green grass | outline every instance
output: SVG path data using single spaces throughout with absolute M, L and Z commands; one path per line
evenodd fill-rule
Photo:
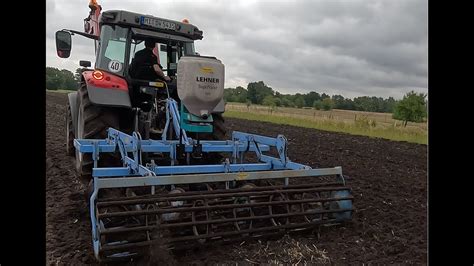
M 347 123 L 341 121 L 321 120 L 311 120 L 292 117 L 287 117 L 245 112 L 240 112 L 231 110 L 227 110 L 224 114 L 225 117 L 236 118 L 268 122 L 278 124 L 289 125 L 335 132 L 341 132 L 356 135 L 382 138 L 397 141 L 405 141 L 413 143 L 427 144 L 427 132 L 424 130 L 390 126 L 392 127 L 367 127 L 359 126 L 355 124 Z
M 58 90 L 46 90 L 47 92 L 51 92 L 64 93 L 68 93 L 76 91 L 77 90 L 66 90 L 60 89 Z

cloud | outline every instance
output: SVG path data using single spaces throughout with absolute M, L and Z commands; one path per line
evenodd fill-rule
M 364 95 L 401 98 L 408 90 L 428 92 L 427 0 L 408 0 L 386 1 L 382 0 L 322 1 L 186 1 L 124 1 L 98 0 L 105 10 L 121 9 L 178 20 L 186 17 L 205 32 L 203 40 L 196 43 L 197 50 L 203 55 L 212 55 L 222 60 L 226 67 L 226 87 L 245 86 L 249 82 L 262 80 L 282 93 L 308 92 L 312 90 L 351 97 Z M 83 22 L 89 11 L 85 0 L 47 0 L 47 32 L 46 36 L 47 50 L 47 65 L 75 71 L 80 60 L 94 61 L 94 46 L 93 41 L 74 35 L 72 56 L 66 60 L 58 58 L 55 53 L 54 32 L 63 28 L 82 30 Z

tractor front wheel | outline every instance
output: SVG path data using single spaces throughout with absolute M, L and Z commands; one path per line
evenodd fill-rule
M 75 154 L 75 149 L 73 145 L 74 138 L 75 138 L 73 126 L 73 122 L 70 104 L 69 105 L 69 100 L 67 104 L 66 121 L 66 151 L 68 156 L 74 156 Z

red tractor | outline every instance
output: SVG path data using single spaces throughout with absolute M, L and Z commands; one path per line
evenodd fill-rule
M 71 51 L 71 35 L 77 34 L 94 40 L 96 59 L 94 69 L 89 69 L 91 61 L 79 61 L 83 69 L 78 91 L 68 95 L 67 130 L 67 154 L 76 157 L 76 167 L 79 174 L 87 180 L 90 179 L 93 162 L 90 154 L 83 155 L 74 150 L 73 139 L 101 139 L 107 136 L 106 130 L 110 127 L 129 133 L 138 131 L 144 139 L 161 137 L 166 119 L 165 99 L 170 95 L 180 104 L 184 101 L 183 112 L 192 116 L 188 124 L 208 122 L 213 126 L 197 127 L 191 125 L 185 129 L 196 137 L 203 139 L 223 139 L 225 132 L 223 115 L 224 109 L 223 93 L 224 67 L 217 58 L 200 56 L 194 49 L 194 41 L 204 38 L 201 31 L 185 19 L 181 22 L 125 11 L 110 11 L 102 12 L 102 7 L 92 0 L 89 5 L 91 12 L 84 22 L 84 32 L 72 30 L 63 30 L 56 32 L 57 55 L 62 58 L 68 58 Z M 218 90 L 206 90 L 205 98 L 182 91 L 179 98 L 177 88 L 177 63 L 184 56 L 189 61 L 196 61 L 214 64 L 219 68 L 218 72 L 210 73 L 205 68 L 200 70 L 205 74 L 200 76 L 202 83 Z M 129 70 L 135 53 L 144 48 L 144 39 L 154 39 L 155 45 L 154 52 L 165 73 L 172 79 L 168 82 L 157 80 L 145 80 L 132 77 Z

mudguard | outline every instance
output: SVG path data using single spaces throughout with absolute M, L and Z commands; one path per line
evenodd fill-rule
M 82 75 L 87 87 L 89 98 L 91 102 L 97 105 L 105 106 L 118 107 L 122 107 L 131 108 L 131 104 L 130 97 L 128 89 L 128 85 L 125 79 L 111 74 L 104 71 L 96 71 L 101 73 L 102 78 L 98 79 L 93 76 L 94 71 L 90 70 L 91 71 L 84 71 Z

